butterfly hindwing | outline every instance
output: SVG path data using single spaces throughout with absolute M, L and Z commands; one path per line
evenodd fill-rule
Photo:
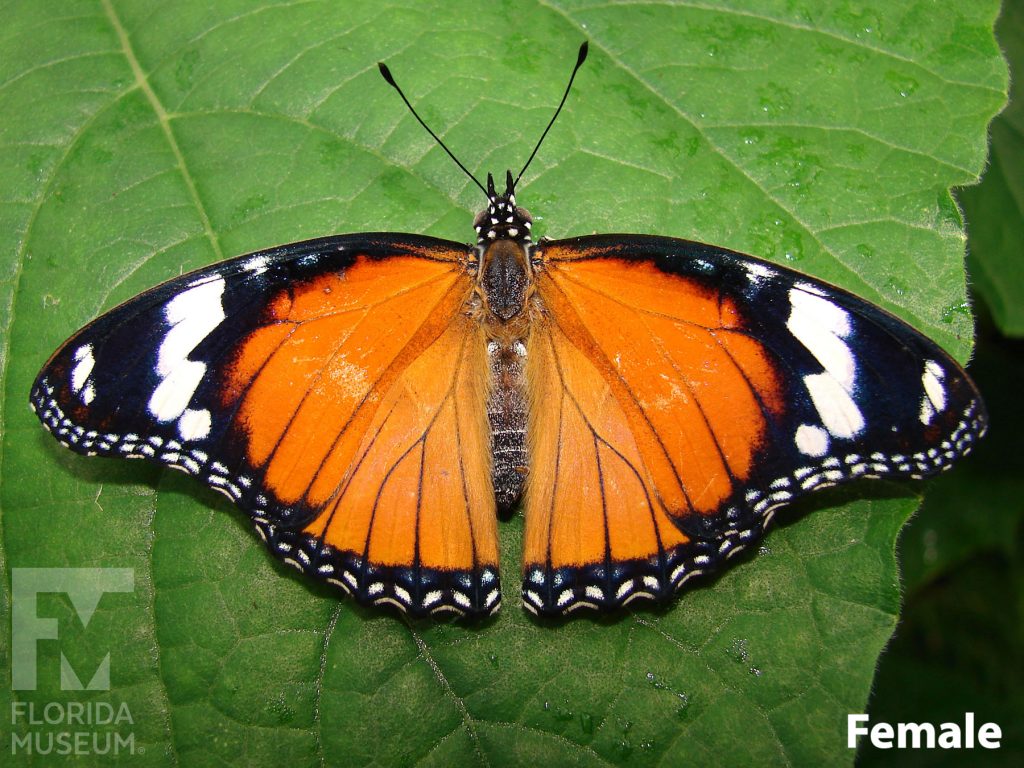
M 544 314 L 532 331 L 528 361 L 531 402 L 547 404 L 531 410 L 531 474 L 527 494 L 524 602 L 534 612 L 558 614 L 580 607 L 612 608 L 640 597 L 664 599 L 694 575 L 707 572 L 759 538 L 775 509 L 810 491 L 863 477 L 924 477 L 946 468 L 984 432 L 986 418 L 980 396 L 960 367 L 941 348 L 893 316 L 845 291 L 766 262 L 704 244 L 658 237 L 608 235 L 539 244 L 537 290 Z
M 368 234 L 315 239 L 244 256 L 171 280 L 108 312 L 70 338 L 42 368 L 30 399 L 43 424 L 64 444 L 79 453 L 149 459 L 196 475 L 247 511 L 272 552 L 303 571 L 338 585 L 365 603 L 393 603 L 415 615 L 447 609 L 461 613 L 489 613 L 497 607 L 497 550 L 485 414 L 486 343 L 464 312 L 473 285 L 469 262 L 476 254 L 464 245 L 414 235 Z

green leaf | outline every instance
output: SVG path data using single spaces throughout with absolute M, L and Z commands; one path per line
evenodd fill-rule
M 1005 335 L 1024 337 L 1024 265 L 1021 261 L 1021 248 L 1024 241 L 1024 97 L 1019 77 L 1011 78 L 1010 104 L 991 124 L 991 152 L 988 166 L 980 184 L 961 190 L 958 194 L 968 221 L 970 235 L 969 264 L 975 290 L 989 306 L 996 324 Z M 1024 3 L 1008 0 L 998 23 L 997 35 L 1014 73 L 1024 72 Z
M 39 615 L 57 617 L 62 637 L 39 642 L 39 689 L 6 693 L 18 707 L 56 702 L 126 702 L 134 722 L 83 728 L 133 735 L 135 754 L 120 759 L 144 764 L 447 765 L 722 763 L 813 764 L 849 761 L 844 714 L 863 709 L 879 651 L 894 628 L 899 605 L 894 541 L 916 501 L 906 488 L 884 484 L 824 495 L 785 515 L 759 554 L 661 611 L 550 624 L 530 620 L 517 604 L 521 518 L 501 525 L 505 608 L 485 624 L 410 625 L 339 600 L 270 560 L 238 511 L 190 479 L 134 463 L 83 459 L 61 449 L 40 429 L 25 404 L 31 379 L 58 343 L 97 313 L 172 275 L 237 253 L 332 232 L 397 230 L 470 240 L 479 195 L 379 78 L 374 63 L 385 59 L 427 120 L 475 173 L 520 167 L 556 104 L 582 38 L 591 40 L 591 59 L 519 192 L 544 234 L 557 237 L 596 231 L 635 231 L 695 238 L 780 261 L 842 285 L 900 314 L 965 360 L 973 331 L 964 293 L 962 225 L 948 188 L 974 182 L 984 162 L 986 125 L 1006 100 L 1006 71 L 991 33 L 998 3 L 962 0 L 937 13 L 929 3 L 810 4 L 804 11 L 767 0 L 680 5 L 595 3 L 443 4 L 36 2 L 8 4 L 0 60 L 0 155 L 4 249 L 2 506 L 3 608 L 9 609 L 12 568 L 59 566 L 133 568 L 135 592 L 106 595 L 85 627 L 64 595 L 40 600 Z M 84 681 L 110 652 L 111 691 L 60 691 L 61 652 Z M 62 730 L 17 717 L 9 728 L 19 738 Z
M 966 561 L 939 583 L 933 583 L 909 599 L 900 629 L 881 659 L 871 708 L 872 722 L 964 722 L 964 712 L 973 712 L 978 726 L 989 721 L 998 724 L 1001 731 L 1000 749 L 983 753 L 975 748 L 971 764 L 1018 766 L 1024 758 L 1024 726 L 1019 715 L 1024 707 L 1024 546 L 1012 551 L 984 552 Z M 876 749 L 864 741 L 858 755 L 858 766 L 904 766 L 909 764 L 953 767 L 965 765 L 964 751 L 935 749 L 917 752 L 910 763 L 907 751 Z

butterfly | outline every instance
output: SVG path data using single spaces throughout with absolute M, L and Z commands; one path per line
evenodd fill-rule
M 525 511 L 522 599 L 535 614 L 562 615 L 581 609 L 613 610 L 640 600 L 666 601 L 693 578 L 714 571 L 759 540 L 777 509 L 812 491 L 864 478 L 925 478 L 949 467 L 985 433 L 987 417 L 979 392 L 962 368 L 936 344 L 893 315 L 839 288 L 775 264 L 716 246 L 667 237 L 615 234 L 532 241 L 530 214 L 515 201 L 516 186 L 541 141 L 517 178 L 507 171 L 503 193 L 487 176 L 487 207 L 475 218 L 475 245 L 410 234 L 370 233 L 326 237 L 250 253 L 170 280 L 100 316 L 66 341 L 42 368 L 31 391 L 31 405 L 46 428 L 65 446 L 81 454 L 145 459 L 195 475 L 244 510 L 274 556 L 368 605 L 394 606 L 415 617 L 439 614 L 490 615 L 500 607 L 497 516 L 522 504 Z M 420 118 L 382 63 L 381 71 L 415 116 L 471 179 L 477 181 Z M 584 42 L 556 116 L 588 51 Z

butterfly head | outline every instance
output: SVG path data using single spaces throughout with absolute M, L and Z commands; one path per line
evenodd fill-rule
M 478 236 L 478 243 L 484 245 L 499 240 L 512 240 L 518 242 L 531 242 L 530 230 L 532 225 L 532 217 L 526 209 L 515 206 L 514 183 L 511 171 L 506 171 L 506 191 L 499 195 L 496 191 L 492 174 L 488 174 L 486 192 L 488 200 L 488 207 L 479 213 L 473 223 Z

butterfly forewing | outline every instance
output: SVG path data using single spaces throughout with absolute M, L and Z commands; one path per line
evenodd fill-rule
M 467 329 L 466 304 L 472 290 L 471 249 L 463 245 L 417 236 L 371 234 L 325 238 L 252 254 L 172 280 L 116 308 L 77 333 L 57 351 L 39 374 L 30 399 L 40 418 L 62 443 L 80 453 L 144 458 L 197 475 L 245 509 L 273 552 L 301 570 L 341 586 L 365 603 L 393 603 L 414 614 L 448 610 L 470 614 L 491 612 L 498 606 L 496 532 L 487 458 L 489 439 L 484 415 L 486 346 L 478 330 Z

